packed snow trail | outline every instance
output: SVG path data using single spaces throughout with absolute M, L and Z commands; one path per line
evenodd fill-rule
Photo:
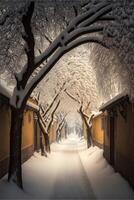
M 47 163 L 42 164 L 41 168 L 43 169 L 39 171 L 35 181 L 33 174 L 36 174 L 39 167 L 38 163 L 37 161 L 34 167 L 32 163 L 31 162 L 30 166 L 32 166 L 32 171 L 29 170 L 30 174 L 27 174 L 27 170 L 26 172 L 24 167 L 24 171 L 25 183 L 27 185 L 26 189 L 28 193 L 32 193 L 30 194 L 36 198 L 41 198 L 45 197 L 47 199 L 95 199 L 95 196 L 91 187 L 88 179 L 80 159 L 79 155 L 77 151 L 77 148 L 81 149 L 86 148 L 86 143 L 82 141 L 78 141 L 78 145 L 75 140 L 66 140 L 60 144 L 55 143 L 50 147 L 53 151 L 49 158 Z M 30 185 L 35 182 L 39 182 L 35 186 L 35 188 L 31 188 L 31 192 L 29 189 Z M 26 170 L 28 169 L 29 163 L 27 162 L 28 165 L 25 164 Z M 33 163 L 35 163 L 34 161 L 33 159 Z
M 30 199 L 28 198 L 35 199 L 66 199 L 95 199 L 95 196 L 91 187 L 88 179 L 82 164 L 77 149 L 82 150 L 86 149 L 86 142 L 81 140 L 77 141 L 77 138 L 72 138 L 72 140 L 66 140 L 59 144 L 55 143 L 51 145 L 52 153 L 46 158 L 41 156 L 37 153 L 34 153 L 34 156 L 23 165 L 23 171 L 24 191 L 24 195 L 18 188 L 15 192 L 15 185 L 11 185 L 12 189 L 7 189 L 9 186 L 8 182 L 3 188 L 0 185 L 1 190 L 3 194 L 0 194 L 0 198 L 13 198 Z M 5 192 L 2 191 L 5 190 Z
M 77 152 L 61 152 L 63 153 L 58 153 L 57 157 L 58 158 L 54 161 L 58 163 L 57 164 L 55 168 L 55 171 L 56 175 L 54 180 L 54 187 L 52 191 L 51 189 L 51 198 L 54 199 L 95 199 L 95 197 L 92 189 L 89 182 L 86 174 L 84 170 L 79 156 Z
M 87 150 L 86 147 L 86 141 L 80 140 L 76 137 L 72 137 L 67 140 L 62 141 L 60 144 L 54 143 L 51 145 L 52 153 L 47 157 L 42 157 L 39 153 L 35 153 L 28 161 L 23 164 L 23 173 L 24 191 L 20 190 L 14 183 L 8 183 L 6 180 L 7 176 L 3 177 L 0 181 L 0 199 L 40 199 L 49 200 L 54 199 L 59 200 L 90 199 L 134 199 L 134 192 L 126 180 L 124 180 L 117 172 L 116 174 L 110 165 L 109 165 L 103 157 L 103 150 L 96 147 L 92 147 Z

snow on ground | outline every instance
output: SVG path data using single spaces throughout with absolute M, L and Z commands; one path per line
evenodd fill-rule
M 65 199 L 105 199 L 134 199 L 134 193 L 126 181 L 117 173 L 111 168 L 103 157 L 103 150 L 96 147 L 91 147 L 88 151 L 86 148 L 86 141 L 80 139 L 75 135 L 71 135 L 68 139 L 63 141 L 58 144 L 55 143 L 51 145 L 52 153 L 47 156 L 49 157 L 42 157 L 39 153 L 35 153 L 28 161 L 23 164 L 23 173 L 24 191 L 22 191 L 16 187 L 16 185 L 12 183 L 7 183 L 5 175 L 0 181 L 0 199 Z
M 114 169 L 110 166 L 104 158 L 103 155 L 103 150 L 98 148 L 99 147 L 91 147 L 91 148 L 85 151 L 81 152 L 79 152 L 80 157 L 82 161 L 82 163 L 87 174 L 89 180 L 97 199 L 134 199 L 134 192 L 131 188 L 128 183 L 119 173 L 115 173 Z
M 58 146 L 56 142 L 51 145 L 51 149 L 53 152 L 58 151 L 65 151 L 63 152 L 68 151 L 73 151 L 86 150 L 87 148 L 87 144 L 85 140 L 81 139 L 73 134 L 71 135 L 70 133 L 70 137 L 69 135 L 68 139 L 63 139 L 61 143 L 60 141 Z

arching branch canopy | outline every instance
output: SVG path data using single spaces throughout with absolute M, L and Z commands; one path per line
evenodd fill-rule
M 94 42 L 102 45 L 106 47 L 106 45 L 103 41 L 103 37 L 102 35 L 98 36 L 98 35 L 93 37 L 88 35 L 84 37 L 83 36 L 83 35 L 93 33 L 99 33 L 97 32 L 103 33 L 104 25 L 103 26 L 95 25 L 95 23 L 99 20 L 103 20 L 103 16 L 107 15 L 108 13 L 112 11 L 112 4 L 109 3 L 104 1 L 95 5 L 93 9 L 90 10 L 90 9 L 74 18 L 67 27 L 50 45 L 41 55 L 33 59 L 32 65 L 29 70 L 29 63 L 26 64 L 23 69 L 20 73 L 16 74 L 16 79 L 18 80 L 17 84 L 17 88 L 15 88 L 13 97 L 11 101 L 11 104 L 16 107 L 20 108 L 21 106 L 25 105 L 27 99 L 36 86 L 45 76 L 52 68 L 62 56 L 66 53 L 70 51 L 74 48 L 82 44 L 90 42 Z M 29 81 L 29 79 L 31 75 L 43 62 L 47 60 L 48 59 L 49 60 L 33 79 Z M 34 45 L 30 46 L 29 47 L 29 51 L 34 52 Z M 15 97 L 17 93 L 18 98 L 17 102 Z M 28 34 L 30 35 L 30 31 Z
M 31 21 L 34 11 L 34 6 L 35 2 L 31 1 L 26 10 L 22 13 L 22 17 L 21 21 L 23 25 L 23 29 L 24 33 L 23 38 L 25 42 L 26 48 L 27 63 L 23 67 L 22 71 L 20 73 L 16 73 L 15 75 L 17 83 L 15 88 L 10 102 L 13 109 L 12 113 L 13 117 L 12 121 L 10 135 L 11 133 L 10 144 L 9 180 L 15 180 L 19 187 L 23 187 L 22 183 L 21 158 L 21 142 L 22 118 L 17 116 L 22 116 L 27 100 L 30 95 L 39 82 L 46 76 L 61 57 L 65 54 L 70 51 L 74 48 L 85 43 L 94 42 L 106 47 L 106 45 L 103 40 L 103 31 L 105 27 L 105 23 L 99 25 L 95 22 L 106 20 L 105 16 L 112 11 L 112 3 L 103 0 L 102 2 L 95 4 L 92 9 L 88 9 L 83 13 L 79 15 L 75 12 L 76 17 L 71 21 L 64 31 L 62 31 L 56 39 L 51 43 L 50 41 L 50 46 L 42 53 L 38 56 L 36 58 L 34 53 L 35 49 L 35 39 L 32 30 Z M 52 113 L 50 123 L 48 127 L 43 126 L 43 120 L 39 120 L 40 125 L 48 144 L 49 142 L 48 134 L 45 134 L 44 129 L 48 128 L 46 132 L 49 132 L 54 116 L 54 114 L 57 109 L 59 105 L 60 100 Z M 32 75 L 35 73 L 34 78 Z M 40 66 L 43 64 L 43 67 Z M 95 35 L 93 36 L 93 32 Z

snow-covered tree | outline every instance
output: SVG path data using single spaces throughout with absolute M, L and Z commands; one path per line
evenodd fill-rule
M 85 124 L 86 128 L 87 144 L 88 149 L 91 145 L 94 145 L 92 137 L 91 128 L 91 122 L 93 116 L 95 116 L 91 114 L 90 105 L 91 102 L 89 101 L 85 106 L 85 102 L 86 102 L 83 97 L 83 95 L 79 95 L 78 93 L 74 95 L 73 93 L 73 95 L 70 93 L 66 91 L 66 94 L 72 99 L 76 102 L 78 102 L 79 106 L 79 108 L 77 112 L 80 114 L 84 124 Z
M 12 115 L 10 145 L 10 155 L 9 176 L 9 180 L 15 180 L 18 185 L 22 188 L 21 160 L 21 128 L 24 108 L 28 98 L 32 92 L 38 84 L 50 71 L 62 56 L 76 47 L 86 43 L 97 43 L 105 47 L 109 45 L 114 44 L 115 39 L 122 38 L 124 37 L 124 33 L 122 37 L 119 33 L 118 26 L 119 21 L 114 24 L 113 19 L 116 19 L 118 15 L 116 11 L 111 13 L 112 9 L 117 7 L 117 9 L 122 10 L 121 6 L 125 1 L 122 0 L 118 2 L 114 1 L 109 1 L 99 0 L 97 1 L 91 1 L 91 4 L 88 3 L 84 5 L 83 12 L 78 14 L 76 7 L 71 6 L 75 14 L 73 20 L 71 20 L 69 24 L 65 14 L 61 12 L 57 19 L 62 18 L 67 26 L 62 32 L 63 27 L 59 24 L 55 27 L 59 26 L 61 28 L 55 30 L 58 36 L 54 39 L 54 34 L 50 35 L 50 29 L 54 29 L 55 22 L 53 21 L 57 17 L 51 18 L 53 12 L 54 16 L 58 9 L 57 3 L 54 9 L 50 5 L 50 11 L 49 15 L 45 15 L 45 20 L 42 20 L 45 25 L 52 21 L 52 26 L 47 26 L 48 30 L 44 32 L 41 39 L 46 37 L 46 42 L 48 42 L 48 46 L 45 51 L 43 51 L 44 45 L 42 49 L 36 44 L 36 40 L 38 40 L 38 34 L 34 34 L 33 30 L 35 27 L 36 33 L 38 32 L 37 24 L 38 20 L 34 20 L 36 24 L 32 30 L 33 21 L 32 22 L 32 17 L 36 19 L 38 12 L 34 12 L 35 10 L 35 5 L 34 1 L 31 2 L 27 1 L 16 10 L 16 12 L 10 12 L 2 10 L 4 13 L 1 19 L 1 23 L 0 28 L 2 29 L 4 24 L 8 23 L 8 20 L 11 19 L 14 14 L 19 16 L 18 19 L 20 23 L 17 22 L 15 17 L 14 19 L 16 23 L 20 24 L 16 26 L 20 31 L 20 33 L 17 40 L 17 36 L 14 37 L 7 33 L 7 37 L 11 36 L 7 42 L 8 42 L 5 52 L 12 54 L 11 58 L 13 58 L 17 63 L 21 54 L 23 58 L 20 63 L 19 72 L 13 73 L 15 77 L 16 83 L 12 97 L 10 102 L 11 104 Z M 11 47 L 10 43 L 11 39 L 16 38 L 16 41 L 14 43 L 20 41 L 21 46 L 20 51 L 16 52 L 16 58 L 13 50 L 8 50 L 8 46 Z M 12 72 L 14 67 L 14 66 L 9 64 L 13 63 L 7 63 L 10 68 Z M 4 39 L 5 30 L 2 31 L 1 38 Z M 9 23 L 11 31 L 7 31 L 12 33 L 12 29 L 14 30 L 10 23 Z M 43 33 L 43 28 L 40 27 L 38 31 Z M 25 45 L 25 50 L 22 54 L 22 50 Z M 5 56 L 5 59 L 9 58 L 9 56 Z M 131 19 L 131 15 L 129 12 L 128 14 Z M 125 20 L 123 14 L 122 19 Z M 10 10 L 13 10 L 12 5 Z M 40 5 L 39 7 L 41 10 L 42 8 Z M 39 14 L 43 12 L 39 12 Z M 5 66 L 1 64 L 1 66 Z M 3 44 L 4 47 L 4 41 Z

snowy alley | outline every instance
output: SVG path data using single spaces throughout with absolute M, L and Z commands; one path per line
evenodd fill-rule
M 134 199 L 134 0 L 0 0 L 0 199 L 37 199 L 54 200 L 97 199 Z
M 128 183 L 117 173 L 111 168 L 103 157 L 103 151 L 97 147 L 92 147 L 87 150 L 86 147 L 86 142 L 75 137 L 70 137 L 69 139 L 65 140 L 59 144 L 57 143 L 51 144 L 52 152 L 47 158 L 40 156 L 40 154 L 36 153 L 32 156 L 30 160 L 23 164 L 24 188 L 24 192 L 18 189 L 16 185 L 7 183 L 6 176 L 0 181 L 0 198 L 3 199 L 43 199 L 108 199 L 134 199 L 134 191 L 130 187 Z

